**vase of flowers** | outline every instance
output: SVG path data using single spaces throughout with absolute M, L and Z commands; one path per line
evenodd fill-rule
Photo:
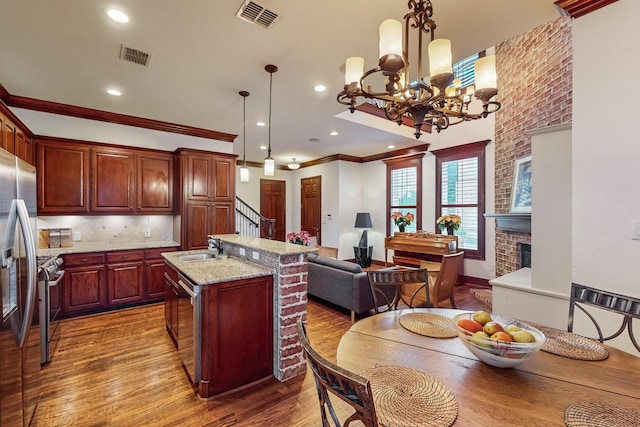
M 446 229 L 448 235 L 454 235 L 454 231 L 458 230 L 461 224 L 461 217 L 454 214 L 444 215 L 437 219 L 437 224 L 441 231 L 442 230 Z
M 395 224 L 399 229 L 400 232 L 405 232 L 405 227 L 410 225 L 414 221 L 414 217 L 412 213 L 407 213 L 403 215 L 400 211 L 394 211 L 391 216 Z
M 292 232 L 288 234 L 287 235 L 287 240 L 291 243 L 300 245 L 309 246 L 310 242 L 310 236 L 308 232 L 306 231 L 303 231 L 299 232 Z

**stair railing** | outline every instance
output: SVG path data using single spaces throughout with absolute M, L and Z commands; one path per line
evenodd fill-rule
M 274 231 L 275 219 L 270 219 L 263 216 L 240 198 L 236 196 L 236 234 L 240 234 L 258 238 L 258 237 L 272 239 Z

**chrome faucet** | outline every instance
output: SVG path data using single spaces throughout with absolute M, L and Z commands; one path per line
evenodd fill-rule
M 219 255 L 223 254 L 223 249 L 221 240 L 212 236 L 208 236 L 207 240 L 208 244 L 208 248 L 210 252 L 211 251 L 215 253 L 215 255 Z

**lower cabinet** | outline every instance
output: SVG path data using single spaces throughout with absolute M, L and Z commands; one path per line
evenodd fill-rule
M 63 315 L 66 317 L 90 312 L 94 312 L 107 307 L 106 296 L 106 289 L 104 254 L 100 253 L 89 253 L 85 254 L 63 255 L 65 272 L 63 291 Z
M 177 348 L 178 332 L 178 289 L 179 285 L 178 282 L 179 278 L 176 270 L 165 264 L 164 276 L 165 288 L 165 318 L 166 328 L 174 342 L 174 343 Z
M 143 265 L 144 253 L 141 249 L 140 251 L 133 251 L 111 252 L 106 254 L 107 262 L 107 302 L 110 307 L 144 301 L 143 280 Z
M 171 247 L 167 248 L 162 248 L 146 249 L 144 257 L 145 261 L 144 270 L 144 282 L 145 300 L 148 301 L 161 300 L 165 298 L 165 290 L 166 286 L 164 273 L 165 271 L 165 261 L 161 254 L 164 252 L 176 251 L 176 247 Z

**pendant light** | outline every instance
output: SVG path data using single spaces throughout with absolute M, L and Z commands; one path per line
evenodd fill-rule
M 264 166 L 264 176 L 274 176 L 275 170 L 275 160 L 271 156 L 271 130 L 272 92 L 272 81 L 273 73 L 277 72 L 278 70 L 277 66 L 273 65 L 265 65 L 265 70 L 270 73 L 270 81 L 269 104 L 269 120 L 268 143 L 268 155 L 265 159 Z
M 240 182 L 249 182 L 249 170 L 246 163 L 246 98 L 251 94 L 247 91 L 240 91 L 239 93 L 243 98 L 243 164 L 240 169 Z

